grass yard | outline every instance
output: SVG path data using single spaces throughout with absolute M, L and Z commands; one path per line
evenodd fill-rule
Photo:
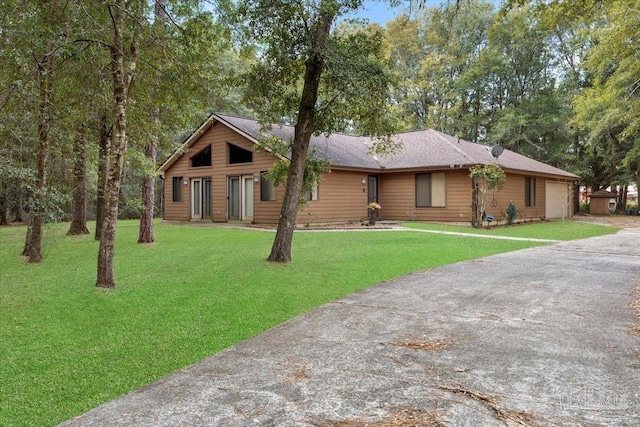
M 557 240 L 572 240 L 614 233 L 619 228 L 595 224 L 589 224 L 572 221 L 547 221 L 527 224 L 520 224 L 509 226 L 501 226 L 488 229 L 477 229 L 467 226 L 460 226 L 440 224 L 411 222 L 402 224 L 409 228 L 440 231 L 447 231 L 474 234 L 492 235 L 514 237 L 533 238 Z
M 65 237 L 68 224 L 46 225 L 44 235 L 44 261 L 32 266 L 19 256 L 24 239 L 25 227 L 0 227 L 0 426 L 54 425 L 298 315 L 339 297 L 393 277 L 449 263 L 539 245 L 532 242 L 494 240 L 410 232 L 346 232 L 296 233 L 294 241 L 294 262 L 285 266 L 264 262 L 275 234 L 262 231 L 156 224 L 156 244 L 137 245 L 138 221 L 119 221 L 116 251 L 116 291 L 100 290 L 94 287 L 98 245 L 91 236 Z

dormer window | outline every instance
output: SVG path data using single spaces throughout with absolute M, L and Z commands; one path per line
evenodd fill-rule
M 253 152 L 229 143 L 227 143 L 228 149 L 228 164 L 252 163 L 253 159 Z
M 191 167 L 210 167 L 212 164 L 212 158 L 211 145 L 209 145 L 193 156 L 191 158 Z

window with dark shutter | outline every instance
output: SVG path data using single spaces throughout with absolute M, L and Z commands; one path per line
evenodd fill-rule
M 525 207 L 532 207 L 536 206 L 536 179 L 531 177 L 525 177 Z

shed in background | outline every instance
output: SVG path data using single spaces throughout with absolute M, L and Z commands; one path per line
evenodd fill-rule
M 589 209 L 589 213 L 593 215 L 608 215 L 612 213 L 615 209 L 617 197 L 617 194 L 606 190 L 607 189 L 602 189 L 598 191 L 591 194 L 590 199 Z

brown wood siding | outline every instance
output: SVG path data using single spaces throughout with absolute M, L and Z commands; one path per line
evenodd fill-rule
M 503 188 L 499 191 L 495 193 L 496 206 L 492 205 L 493 193 L 489 196 L 486 208 L 487 215 L 493 215 L 496 221 L 506 221 L 506 210 L 512 200 L 518 212 L 517 221 L 524 221 L 545 219 L 546 211 L 546 183 L 548 177 L 532 174 L 523 174 L 507 173 L 507 179 Z M 525 179 L 528 177 L 535 178 L 536 185 L 535 198 L 535 206 L 525 206 Z M 565 182 L 570 185 L 573 183 L 569 180 L 566 181 L 560 180 L 557 182 Z M 570 217 L 573 211 L 571 207 Z
M 263 151 L 253 153 L 253 162 L 229 165 L 227 142 L 248 150 L 253 150 L 254 144 L 244 137 L 219 123 L 215 123 L 192 145 L 190 151 L 182 156 L 166 171 L 164 191 L 165 199 L 165 219 L 172 220 L 191 220 L 190 180 L 196 178 L 210 177 L 212 181 L 212 221 L 226 221 L 228 209 L 227 194 L 227 184 L 229 176 L 258 176 L 260 172 L 269 169 L 273 165 L 275 158 L 270 154 Z M 259 183 L 254 183 L 254 222 L 272 222 L 274 218 L 276 223 L 279 215 L 283 192 L 282 188 L 277 188 L 275 201 L 264 202 L 260 201 Z M 190 157 L 208 145 L 212 144 L 212 166 L 195 168 L 191 167 Z M 189 181 L 189 185 L 183 187 L 183 202 L 173 202 L 172 193 L 172 180 L 173 176 L 180 176 Z M 267 220 L 261 220 L 263 216 Z
M 364 172 L 334 170 L 330 173 L 324 175 L 318 187 L 318 200 L 308 202 L 306 207 L 298 213 L 298 224 L 361 221 L 367 219 L 367 188 L 366 181 L 368 174 Z M 366 184 L 361 184 L 364 178 Z
M 495 223 L 506 221 L 506 210 L 512 200 L 519 213 L 517 220 L 527 220 L 544 218 L 545 212 L 545 179 L 531 175 L 522 175 L 507 173 L 507 178 L 504 187 L 499 191 L 489 194 L 486 204 L 485 211 L 487 215 L 492 215 Z M 525 179 L 527 176 L 536 178 L 535 206 L 525 207 Z
M 379 184 L 379 202 L 382 207 L 380 214 L 380 219 L 395 220 L 440 221 L 467 222 L 471 220 L 471 182 L 467 171 L 463 170 L 435 172 L 445 172 L 446 203 L 445 207 L 416 207 L 415 196 L 415 179 L 416 172 L 387 173 L 380 175 Z
M 214 123 L 192 146 L 189 152 L 184 154 L 166 171 L 164 190 L 165 209 L 164 218 L 170 220 L 191 220 L 191 203 L 190 196 L 191 180 L 198 178 L 212 178 L 212 217 L 207 219 L 215 221 L 227 221 L 228 203 L 228 176 L 258 177 L 260 173 L 272 167 L 275 157 L 265 151 L 253 153 L 253 162 L 229 165 L 227 142 L 247 150 L 253 150 L 254 143 L 220 123 Z M 415 172 L 393 172 L 381 171 L 378 175 L 378 200 L 381 205 L 380 220 L 403 220 L 461 222 L 471 222 L 471 181 L 468 170 L 447 170 L 425 172 L 445 172 L 446 207 L 415 207 Z M 367 219 L 367 172 L 335 170 L 325 175 L 319 185 L 319 199 L 311 202 L 298 214 L 298 224 L 355 221 L 361 221 Z M 505 220 L 505 211 L 511 200 L 521 213 L 520 220 L 545 218 L 545 177 L 533 175 L 508 173 L 506 183 L 502 190 L 489 196 L 485 211 L 497 221 Z M 254 208 L 253 223 L 276 224 L 278 220 L 284 195 L 284 185 L 276 187 L 276 200 L 260 201 L 260 182 L 254 182 Z M 192 168 L 190 158 L 208 145 L 212 144 L 212 166 Z M 527 176 L 536 177 L 536 206 L 525 207 L 524 181 Z M 181 176 L 188 184 L 182 185 L 183 202 L 173 202 L 172 185 L 174 176 Z

